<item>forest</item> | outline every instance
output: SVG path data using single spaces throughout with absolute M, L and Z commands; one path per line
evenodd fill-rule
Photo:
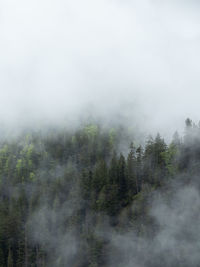
M 27 130 L 12 138 L 2 138 L 0 142 L 0 267 L 106 267 L 110 266 L 125 267 L 199 266 L 199 237 L 197 232 L 199 217 L 199 193 L 200 183 L 198 179 L 200 168 L 200 127 L 187 118 L 183 136 L 175 133 L 170 143 L 166 141 L 158 134 L 154 137 L 149 136 L 143 145 L 133 136 L 126 135 L 127 129 L 116 127 L 104 127 L 97 123 L 87 123 L 75 130 L 50 128 L 46 131 L 35 130 Z M 169 220 L 174 225 L 169 228 Z M 192 198 L 192 203 L 188 202 Z

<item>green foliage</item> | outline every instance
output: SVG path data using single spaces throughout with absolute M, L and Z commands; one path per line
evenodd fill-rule
M 70 256 L 71 261 L 69 266 L 106 266 L 106 250 L 109 246 L 105 236 L 97 237 L 98 228 L 106 218 L 116 231 L 120 231 L 129 227 L 142 236 L 147 234 L 145 225 L 153 223 L 148 215 L 149 207 L 148 196 L 158 188 L 163 186 L 168 180 L 174 178 L 176 174 L 191 173 L 200 173 L 200 147 L 199 128 L 193 125 L 191 121 L 187 121 L 185 137 L 183 143 L 176 133 L 171 144 L 167 145 L 164 140 L 159 134 L 154 138 L 149 138 L 145 147 L 140 146 L 136 147 L 132 143 L 126 158 L 118 149 L 120 146 L 119 142 L 125 143 L 121 131 L 114 129 L 105 130 L 95 124 L 90 124 L 72 133 L 67 131 L 49 131 L 45 136 L 35 132 L 21 136 L 15 140 L 0 143 L 0 267 L 48 266 L 49 260 L 54 259 L 53 264 L 59 266 L 65 266 L 65 255 L 54 256 L 57 251 L 56 247 L 58 238 L 66 238 L 68 231 L 72 232 L 80 240 L 74 257 Z M 55 244 L 49 243 L 48 237 L 53 237 Z M 39 228 L 39 232 L 34 233 L 34 227 Z M 187 167 L 189 161 L 192 168 Z
M 173 176 L 177 173 L 177 169 L 178 167 L 175 163 L 175 158 L 177 154 L 177 150 L 178 151 L 176 146 L 172 143 L 168 148 L 166 151 L 162 152 L 161 151 L 161 156 L 163 160 L 168 171 L 169 175 Z
M 98 126 L 93 124 L 89 125 L 84 128 L 84 131 L 88 138 L 94 138 L 98 133 Z

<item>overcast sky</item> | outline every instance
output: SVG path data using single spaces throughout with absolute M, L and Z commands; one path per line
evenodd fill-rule
M 142 122 L 146 129 L 162 131 L 161 133 L 170 133 L 183 126 L 184 119 L 189 116 L 195 121 L 200 119 L 200 6 L 199 1 L 190 0 L 72 0 L 1 0 L 0 5 L 0 118 L 12 122 L 24 117 L 33 118 L 44 118 L 56 120 L 67 113 L 75 119 L 81 114 L 86 107 L 94 106 L 97 113 L 107 117 L 117 114 L 122 114 Z

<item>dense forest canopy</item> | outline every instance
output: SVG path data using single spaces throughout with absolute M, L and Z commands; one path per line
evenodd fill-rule
M 183 137 L 175 133 L 171 142 L 167 143 L 158 133 L 155 138 L 149 137 L 144 146 L 134 138 L 126 134 L 126 129 L 114 128 L 104 128 L 97 124 L 88 124 L 76 131 L 52 129 L 43 133 L 39 131 L 30 131 L 11 139 L 2 139 L 0 146 L 0 267 L 58 267 L 136 266 L 140 267 L 181 266 L 199 266 L 200 258 L 198 251 L 199 247 L 199 228 L 198 224 L 200 199 L 199 194 L 200 185 L 199 181 L 200 161 L 200 127 L 187 118 Z M 120 149 L 126 145 L 127 153 Z

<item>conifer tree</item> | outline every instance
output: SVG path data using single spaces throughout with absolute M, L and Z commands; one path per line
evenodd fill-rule
M 138 193 L 139 191 L 139 186 L 137 172 L 137 164 L 136 160 L 135 149 L 133 145 L 133 143 L 131 143 L 130 147 L 130 151 L 127 158 L 127 183 L 129 195 L 129 198 L 134 195 Z

